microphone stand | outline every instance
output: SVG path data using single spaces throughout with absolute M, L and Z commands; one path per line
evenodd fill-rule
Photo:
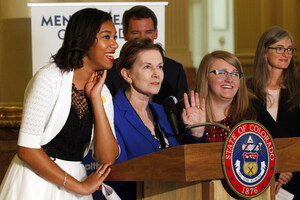
M 185 129 L 188 130 L 192 129 L 193 128 L 204 126 L 215 126 L 219 127 L 223 129 L 229 133 L 230 131 L 231 130 L 227 127 L 221 124 L 213 122 L 207 122 L 205 123 L 201 123 L 190 125 L 189 124 L 185 125 Z

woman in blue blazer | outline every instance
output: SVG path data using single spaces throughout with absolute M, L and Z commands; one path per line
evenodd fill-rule
M 153 135 L 149 129 L 144 123 L 124 94 L 127 91 L 120 90 L 114 99 L 115 124 L 115 128 L 117 135 L 117 139 L 121 149 L 121 153 L 117 161 L 118 162 L 124 161 L 130 159 L 147 154 L 163 149 L 163 148 L 159 140 L 159 136 Z M 162 106 L 155 103 L 149 102 L 148 105 L 152 113 L 154 121 L 160 127 L 161 131 L 164 135 L 164 140 L 167 140 L 167 144 L 166 147 L 170 147 L 178 145 L 178 143 L 172 131 L 166 115 Z
M 117 65 L 117 71 L 120 77 L 125 90 L 119 90 L 113 101 L 114 105 L 114 121 L 117 139 L 121 149 L 121 153 L 116 162 L 121 162 L 170 147 L 175 146 L 179 144 L 176 139 L 169 123 L 166 115 L 162 106 L 156 103 L 150 102 L 151 96 L 159 92 L 164 75 L 163 72 L 163 62 L 164 52 L 161 46 L 153 43 L 149 38 L 137 38 L 127 42 L 122 48 Z M 114 185 L 116 191 L 122 199 L 135 199 L 135 183 L 118 183 L 118 186 Z

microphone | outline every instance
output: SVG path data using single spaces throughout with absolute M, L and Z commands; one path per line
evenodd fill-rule
M 180 140 L 180 133 L 177 118 L 177 109 L 176 104 L 178 101 L 176 97 L 174 96 L 170 96 L 164 100 L 164 106 L 163 106 L 165 111 L 167 115 L 168 120 L 170 124 L 175 136 L 178 141 Z

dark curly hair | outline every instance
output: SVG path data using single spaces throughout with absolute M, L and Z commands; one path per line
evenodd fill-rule
M 85 8 L 74 13 L 71 17 L 68 23 L 65 34 L 63 43 L 57 54 L 52 56 L 53 62 L 63 71 L 70 71 L 74 69 L 83 67 L 83 59 L 87 54 L 91 46 L 94 44 L 97 34 L 101 28 L 102 24 L 107 21 L 112 21 L 111 14 L 94 8 Z

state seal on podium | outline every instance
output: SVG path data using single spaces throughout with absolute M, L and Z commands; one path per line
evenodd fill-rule
M 275 146 L 272 137 L 266 128 L 261 124 L 255 121 L 249 120 L 238 123 L 232 130 L 231 130 L 224 144 L 222 159 L 223 171 L 228 184 L 233 191 L 240 197 L 250 199 L 260 195 L 268 188 L 272 179 L 275 174 L 276 164 L 276 155 Z

